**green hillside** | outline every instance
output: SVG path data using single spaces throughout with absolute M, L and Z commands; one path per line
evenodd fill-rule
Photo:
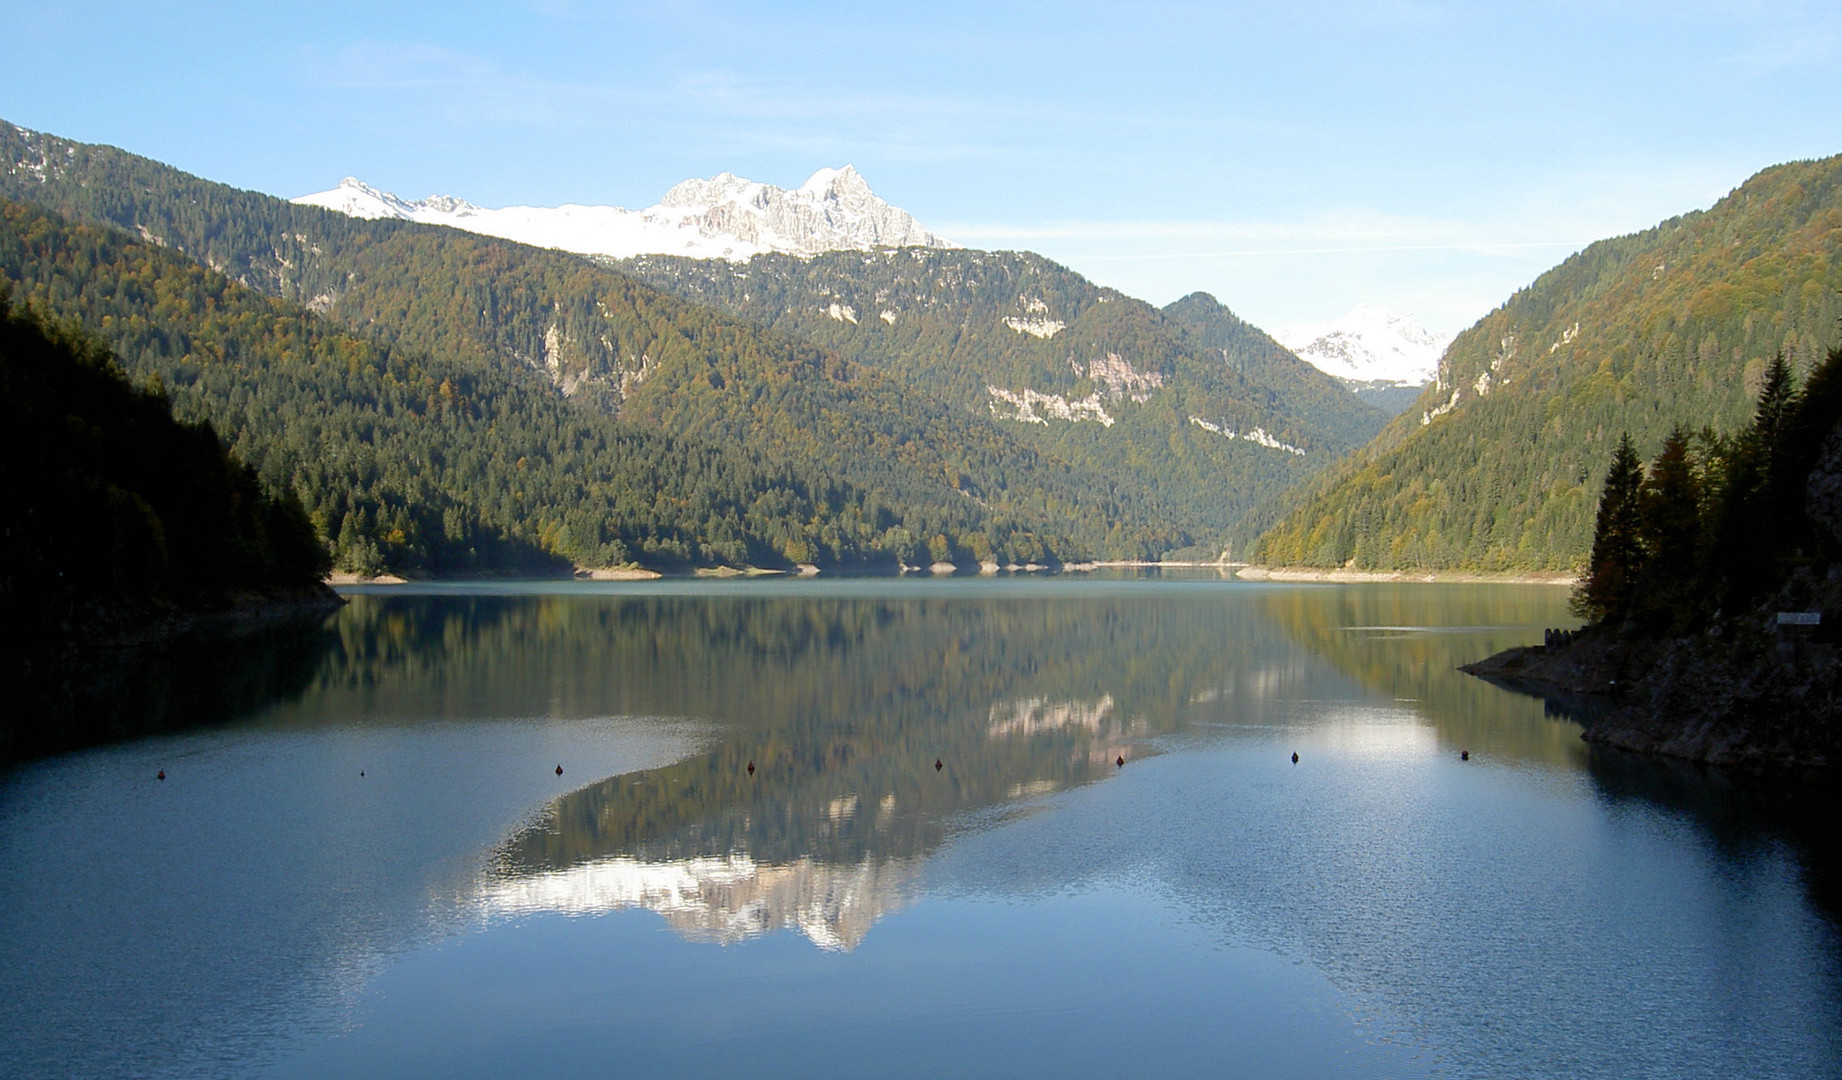
M 47 207 L 82 223 L 114 227 L 212 268 L 234 282 L 321 313 L 389 361 L 491 386 L 494 394 L 473 398 L 473 433 L 452 430 L 451 455 L 377 504 L 408 525 L 380 527 L 369 510 L 359 524 L 388 550 L 384 562 L 444 571 L 460 559 L 490 565 L 543 553 L 597 565 L 624 557 L 675 564 L 726 561 L 845 563 L 985 559 L 1025 562 L 1098 556 L 1141 557 L 1191 542 L 1182 524 L 1126 479 L 1096 475 L 1020 439 L 996 423 L 836 354 L 720 316 L 573 256 L 423 225 L 365 221 L 211 183 L 113 148 L 89 146 L 0 124 L 0 195 Z M 489 558 L 478 545 L 394 541 L 454 531 L 418 527 L 447 513 L 421 499 L 433 491 L 465 508 L 455 529 L 481 528 L 512 546 Z M 711 509 L 759 486 L 755 480 L 702 484 L 717 473 L 775 475 L 792 502 L 754 508 L 761 520 L 741 525 L 747 509 Z M 501 458 L 554 477 L 538 516 L 522 503 L 537 485 L 484 480 Z M 257 391 L 229 380 L 199 390 L 201 414 L 225 417 Z M 315 482 L 334 490 L 351 468 L 302 446 L 293 464 L 276 472 L 331 470 Z M 678 436 L 665 456 L 607 450 L 642 433 Z M 225 428 L 266 440 L 263 424 L 287 403 L 278 399 Z M 623 505 L 651 509 L 608 519 L 595 486 L 621 488 Z M 574 431 L 564 442 L 517 444 L 527 420 L 549 432 Z M 361 451 L 383 474 L 409 466 L 393 451 Z M 587 445 L 595 456 L 597 472 L 584 473 L 572 450 Z M 371 409 L 370 388 L 349 387 L 346 401 Z M 672 463 L 683 453 L 709 455 L 708 468 Z M 335 507 L 324 520 L 336 541 L 345 516 Z M 72 315 L 99 321 L 106 312 L 81 308 Z M 472 469 L 464 478 L 447 475 L 462 460 Z
M 46 325 L 0 286 L 0 436 L 5 442 L 0 471 L 8 497 L 0 506 L 0 561 L 8 568 L 0 583 L 4 608 L 18 617 L 91 602 L 209 604 L 240 592 L 316 587 L 327 568 L 302 508 L 289 497 L 265 494 L 253 470 L 225 451 L 211 426 L 175 420 L 168 398 L 157 389 L 134 387 L 108 351 L 84 336 Z M 63 604 L 21 603 L 22 595 L 56 592 Z
M 802 257 L 764 254 L 742 265 L 655 255 L 612 263 L 661 289 L 833 351 L 947 400 L 966 413 L 994 418 L 1019 440 L 1109 481 L 1114 491 L 1142 490 L 1158 510 L 1212 550 L 1252 532 L 1245 526 L 1254 507 L 1368 440 L 1386 417 L 1202 293 L 1162 310 L 1102 287 L 1034 253 L 911 248 Z
M 1688 213 L 1640 233 L 1596 243 L 1552 269 L 1457 338 L 1443 359 L 1438 380 L 1366 449 L 1318 477 L 1283 520 L 1261 538 L 1256 557 L 1271 564 L 1391 568 L 1568 569 L 1583 563 L 1591 537 L 1600 479 L 1621 434 L 1629 431 L 1642 455 L 1654 454 L 1672 427 L 1735 429 L 1745 421 L 1770 359 L 1781 353 L 1797 372 L 1807 372 L 1836 340 L 1842 305 L 1842 156 L 1766 169 L 1705 212 Z
M 105 348 L 86 336 L 52 325 L 14 302 L 0 282 L 0 491 L 0 610 L 6 613 L 9 646 L 0 654 L 0 675 L 8 687 L 8 707 L 0 712 L 0 762 L 60 745 L 83 732 L 73 700 L 98 672 L 81 667 L 87 659 L 113 675 L 122 662 L 114 645 L 196 616 L 248 603 L 333 604 L 336 598 L 320 583 L 328 563 L 305 513 L 292 496 L 267 493 L 255 472 L 226 451 L 210 425 L 177 421 L 164 393 L 131 384 Z
M 833 565 L 879 556 L 863 495 L 814 474 L 762 467 L 729 450 L 620 423 L 557 395 L 543 377 L 461 356 L 420 355 L 368 341 L 301 307 L 260 295 L 174 253 L 103 228 L 72 225 L 45 211 L 0 199 L 0 272 L 19 298 L 45 313 L 94 328 L 137 380 L 164 386 L 182 415 L 207 420 L 271 488 L 297 494 L 344 567 L 431 573 L 554 570 L 575 562 L 598 567 L 634 560 L 665 566 L 731 561 L 776 564 L 794 543 L 832 545 L 823 553 Z

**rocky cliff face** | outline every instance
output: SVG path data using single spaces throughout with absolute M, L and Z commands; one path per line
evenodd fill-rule
M 880 199 L 852 166 L 820 169 L 798 188 L 786 189 L 724 173 L 708 179 L 690 179 L 675 185 L 657 205 L 636 212 L 613 206 L 509 207 L 491 210 L 442 194 L 411 202 L 348 177 L 335 189 L 296 198 L 295 203 L 320 206 L 358 218 L 394 218 L 447 226 L 544 247 L 621 259 L 650 253 L 741 260 L 772 251 L 810 257 L 824 252 L 893 247 L 951 248 L 957 246 L 926 229 L 908 213 Z

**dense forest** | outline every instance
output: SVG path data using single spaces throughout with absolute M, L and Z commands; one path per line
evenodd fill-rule
M 1212 556 L 1251 539 L 1262 503 L 1371 438 L 1386 417 L 1205 294 L 1195 294 L 1163 311 L 1099 285 L 1032 253 L 907 248 L 801 257 L 763 254 L 742 264 L 654 255 L 611 263 L 651 285 L 860 362 L 973 414 L 994 416 L 1017 439 L 1106 480 L 1112 493 L 1137 492 L 1161 518 L 1175 521 Z M 1032 394 L 1059 399 L 1022 414 L 1015 400 Z
M 477 390 L 441 461 L 414 468 L 407 443 L 384 454 L 356 427 L 338 440 L 362 445 L 322 456 L 327 475 L 296 478 L 346 563 L 362 562 L 375 547 L 379 565 L 422 572 L 501 568 L 548 558 L 583 563 L 834 565 L 1145 557 L 1192 542 L 1191 536 L 1128 478 L 1101 476 L 1020 440 L 995 422 L 835 353 L 710 312 L 580 258 L 436 227 L 364 221 L 210 183 L 143 158 L 0 125 L 0 192 L 204 264 L 238 285 L 299 305 L 288 318 L 325 317 L 318 325 L 391 363 Z M 266 409 L 303 392 L 195 382 L 200 410 L 240 438 L 262 440 L 245 398 L 267 394 Z M 371 387 L 352 386 L 332 398 L 407 425 L 402 408 L 377 404 Z M 356 519 L 334 491 L 357 468 Z M 275 479 L 320 467 L 302 457 L 268 467 Z M 515 442 L 560 425 L 574 432 L 560 444 Z M 520 460 L 551 478 L 527 483 L 500 468 Z M 70 311 L 106 335 L 102 309 Z M 339 541 L 349 519 L 357 522 L 351 545 Z M 623 515 L 606 516 L 607 501 L 621 502 Z
M 1585 561 L 1593 529 L 1597 475 L 1623 432 L 1643 446 L 1657 446 L 1676 428 L 1734 430 L 1742 425 L 1776 355 L 1798 375 L 1821 361 L 1842 310 L 1842 157 L 1766 169 L 1707 211 L 1684 215 L 1641 233 L 1593 244 L 1538 279 L 1457 339 L 1442 360 L 1438 381 L 1365 450 L 1317 476 L 1288 515 L 1262 538 L 1257 555 L 1268 563 L 1381 568 L 1571 569 Z
M 1842 755 L 1842 664 L 1838 664 L 1837 616 L 1842 600 L 1842 351 L 1834 348 L 1799 387 L 1784 358 L 1769 361 L 1750 421 L 1733 431 L 1675 429 L 1663 438 L 1647 469 L 1634 439 L 1622 434 L 1614 445 L 1597 507 L 1590 555 L 1572 602 L 1587 626 L 1465 665 L 1460 669 L 1507 687 L 1546 696 L 1558 709 L 1590 719 L 1581 737 L 1597 745 L 1758 770 L 1827 769 Z
M 1632 440 L 1624 435 L 1616 445 L 1599 500 L 1590 557 L 1575 596 L 1575 612 L 1594 623 L 1615 624 L 1637 633 L 1682 634 L 1703 628 L 1721 611 L 1742 611 L 1783 580 L 1786 568 L 1836 561 L 1839 539 L 1807 513 L 1808 481 L 1842 415 L 1842 349 L 1834 349 L 1799 388 L 1787 363 L 1778 357 L 1769 365 L 1751 422 L 1736 433 L 1671 431 L 1646 470 Z
M 335 602 L 321 583 L 328 559 L 301 505 L 291 494 L 268 492 L 255 471 L 227 451 L 210 423 L 176 421 L 167 396 L 156 387 L 134 385 L 101 344 L 76 330 L 46 322 L 0 289 L 0 490 L 0 607 L 9 623 L 9 646 L 0 662 L 12 697 L 54 714 L 79 649 L 243 602 Z M 0 760 L 24 737 L 10 720 L 33 712 L 23 706 L 0 721 Z
M 897 555 L 879 546 L 897 526 L 887 511 L 844 484 L 751 461 L 735 451 L 622 423 L 561 396 L 538 374 L 452 356 L 422 356 L 357 336 L 300 307 L 262 296 L 166 250 L 106 229 L 71 225 L 42 210 L 0 201 L 0 273 L 39 310 L 95 328 L 136 377 L 171 390 L 183 414 L 209 421 L 272 489 L 296 494 L 344 568 L 435 573 L 538 570 L 642 561 L 665 566 L 726 562 L 781 565 L 802 554 L 836 565 Z

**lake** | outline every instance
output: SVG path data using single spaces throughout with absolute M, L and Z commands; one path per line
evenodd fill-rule
M 115 730 L 159 732 L 17 766 L 0 776 L 0 1075 L 24 1077 L 1181 1076 L 1269 1077 L 1842 1077 L 1842 943 L 1833 803 L 1803 786 L 1613 755 L 1584 745 L 1577 717 L 1455 672 L 1455 666 L 1569 625 L 1564 588 L 1502 585 L 1287 585 L 1168 573 L 1049 577 L 486 584 L 358 589 L 326 620 L 176 645 L 93 695 Z

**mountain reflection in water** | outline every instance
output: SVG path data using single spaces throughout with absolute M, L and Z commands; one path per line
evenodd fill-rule
M 729 942 L 791 926 L 829 950 L 854 948 L 878 916 L 900 908 L 919 864 L 968 816 L 1006 813 L 1034 798 L 1106 777 L 1119 759 L 1156 753 L 1153 738 L 1178 731 L 1190 698 L 1221 683 L 1225 657 L 1214 635 L 1198 635 L 1164 619 L 1123 618 L 1110 604 L 970 603 L 962 600 L 845 600 L 823 605 L 731 600 L 716 624 L 710 603 L 674 598 L 617 607 L 592 635 L 618 670 L 649 662 L 658 695 L 627 706 L 724 716 L 727 722 L 711 750 L 647 773 L 612 777 L 566 795 L 494 852 L 482 889 L 490 908 L 576 912 L 640 906 L 657 911 L 689 939 Z M 676 636 L 688 632 L 702 643 L 694 671 L 673 671 Z
M 1613 1066 L 1710 1076 L 1759 1060 L 1757 1075 L 1814 1075 L 1835 1037 L 1835 844 L 1815 825 L 1834 803 L 1587 752 L 1575 724 L 1453 669 L 1563 623 L 1564 591 L 1535 586 L 1312 586 L 1068 578 L 1034 581 L 854 581 L 425 587 L 362 595 L 283 652 L 285 677 L 233 679 L 234 649 L 187 658 L 187 677 L 110 706 L 114 730 L 146 730 L 133 711 L 158 697 L 158 724 L 194 712 L 216 725 L 19 766 L 0 786 L 0 1076 L 441 1075 L 479 1044 L 478 1076 L 517 1071 L 537 1038 L 560 1075 L 603 1075 L 606 1045 L 633 1047 L 635 1068 L 705 1074 L 744 1044 L 774 1053 L 829 1039 L 854 1072 L 877 1072 L 895 1031 L 946 1038 L 963 1056 L 903 1057 L 907 1075 L 1085 1071 L 1067 1056 L 1073 1018 L 1105 1013 L 1127 1033 L 1119 1053 L 1194 1075 L 1224 1047 L 1298 1036 L 1260 1075 L 1284 1072 L 1299 1047 L 1319 1055 L 1296 1075 L 1419 1075 L 1415 1046 L 1486 1075 L 1621 1075 Z M 1753 1038 L 1760 1010 L 1792 1014 L 1794 1031 Z M 1637 967 L 1659 978 L 1639 1002 L 1627 984 Z M 1132 1072 L 1123 1056 L 1088 1074 Z M 730 1026 L 697 1028 L 700 1010 Z
M 735 854 L 649 863 L 626 857 L 613 857 L 558 869 L 507 875 L 489 880 L 480 898 L 491 913 L 525 915 L 546 911 L 579 916 L 639 907 L 660 914 L 678 934 L 690 941 L 729 944 L 787 928 L 796 929 L 821 948 L 840 952 L 856 947 L 879 918 L 901 908 L 919 867 L 915 860 L 868 860 L 850 866 L 801 858 L 791 863 L 761 865 L 745 854 Z
M 1502 624 L 1417 635 L 1445 612 L 1418 587 L 1351 592 L 1339 588 L 1263 590 L 1226 605 L 1195 597 L 1161 606 L 1102 595 L 1059 599 L 845 597 L 799 602 L 731 597 L 724 602 L 678 596 L 559 611 L 548 602 L 498 613 L 526 643 L 594 642 L 597 670 L 648 674 L 620 680 L 627 696 L 600 706 L 723 717 L 718 743 L 706 752 L 647 773 L 609 778 L 563 796 L 494 852 L 482 883 L 482 902 L 495 911 L 580 913 L 638 907 L 658 912 L 687 939 L 727 943 L 790 927 L 827 949 L 853 949 L 877 918 L 901 908 L 920 866 L 960 822 L 1016 813 L 1033 799 L 1110 776 L 1117 760 L 1150 757 L 1198 716 L 1219 717 L 1227 703 L 1237 725 L 1287 723 L 1293 700 L 1344 695 L 1344 686 L 1325 683 L 1324 657 L 1378 696 L 1416 695 L 1390 708 L 1337 709 L 1349 722 L 1327 726 L 1328 745 L 1366 754 L 1426 754 L 1446 742 L 1552 761 L 1578 761 L 1578 730 L 1562 723 L 1506 737 L 1477 724 L 1473 689 L 1447 676 L 1486 640 L 1522 634 L 1530 597 L 1480 591 L 1476 612 Z M 1381 650 L 1368 640 L 1380 620 L 1389 620 Z

